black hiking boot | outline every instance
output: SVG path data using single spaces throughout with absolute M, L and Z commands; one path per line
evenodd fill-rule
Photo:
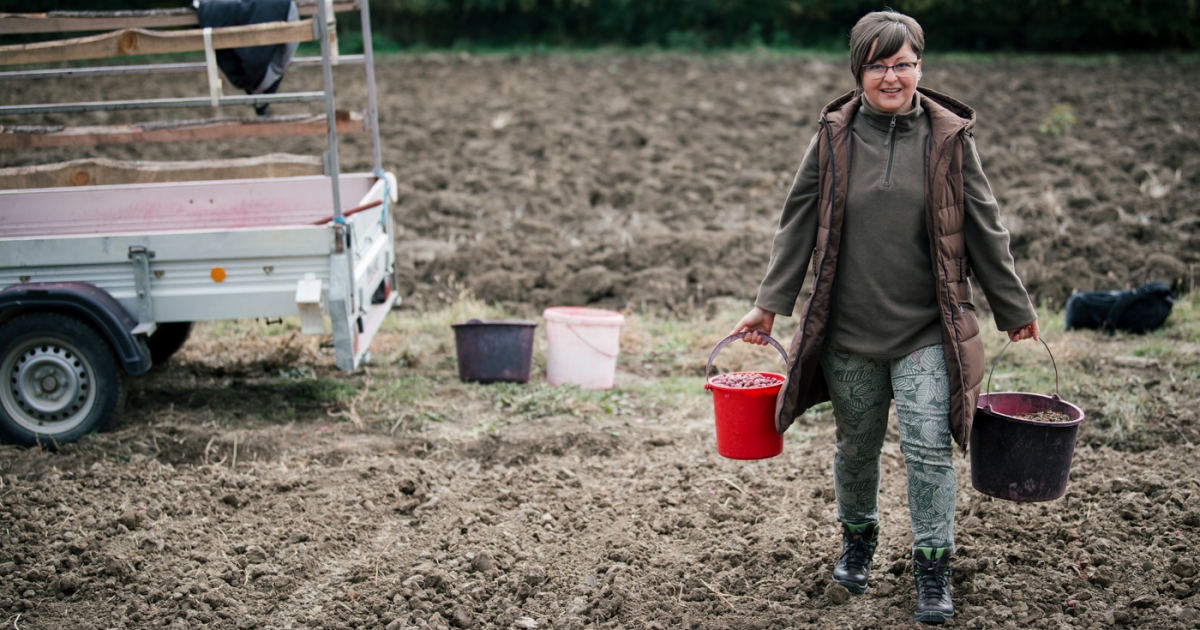
M 862 594 L 867 592 L 868 575 L 872 567 L 874 553 L 878 542 L 878 531 L 876 523 L 869 522 L 862 524 L 842 523 L 843 551 L 833 571 L 833 579 L 853 593 Z
M 941 624 L 954 616 L 954 607 L 952 602 L 950 581 L 951 573 L 950 565 L 951 551 L 947 548 L 916 547 L 913 552 L 913 574 L 916 582 L 917 600 L 914 619 L 918 623 Z

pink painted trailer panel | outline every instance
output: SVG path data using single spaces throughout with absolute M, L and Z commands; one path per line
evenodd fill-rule
M 43 237 L 75 235 L 138 234 L 164 232 L 309 225 L 333 215 L 330 179 L 321 175 L 283 178 L 142 184 L 107 186 L 0 191 L 0 238 Z M 357 206 L 377 180 L 372 173 L 342 175 L 339 181 L 342 210 Z

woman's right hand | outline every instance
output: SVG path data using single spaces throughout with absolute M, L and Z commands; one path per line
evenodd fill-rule
M 729 335 L 734 335 L 744 331 L 752 331 L 747 335 L 742 339 L 749 343 L 765 346 L 769 343 L 759 334 L 770 335 L 773 325 L 775 314 L 756 306 L 741 319 Z

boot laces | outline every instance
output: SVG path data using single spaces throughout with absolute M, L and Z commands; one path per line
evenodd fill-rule
M 871 562 L 873 555 L 873 548 L 871 544 L 864 535 L 857 535 L 849 538 L 846 548 L 843 554 L 848 568 L 859 569 L 866 567 Z
M 940 563 L 931 562 L 928 566 L 918 562 L 917 581 L 922 599 L 941 599 L 945 594 L 949 580 L 941 568 Z

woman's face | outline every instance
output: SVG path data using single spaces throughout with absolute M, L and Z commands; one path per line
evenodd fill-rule
M 865 97 L 870 105 L 877 110 L 890 114 L 904 114 L 912 108 L 913 97 L 921 72 L 921 62 L 911 48 L 910 44 L 906 42 L 898 52 L 888 58 L 874 59 L 867 65 L 884 66 L 888 68 L 881 74 L 863 68 L 859 70 Z M 909 70 L 893 68 L 897 64 L 917 64 Z M 867 58 L 872 59 L 878 40 L 872 46 Z

